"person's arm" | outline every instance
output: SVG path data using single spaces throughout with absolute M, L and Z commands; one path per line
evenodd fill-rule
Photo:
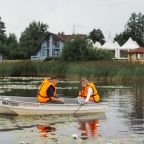
M 62 102 L 64 103 L 64 100 L 60 98 L 53 97 L 49 97 L 51 101 Z
M 50 86 L 47 92 L 47 94 L 50 100 L 53 101 L 60 102 L 64 102 L 64 100 L 60 98 L 56 98 L 54 95 L 54 88 L 51 86 Z
M 88 92 L 86 99 L 84 101 L 86 104 L 89 100 L 91 95 L 92 97 L 93 93 L 93 89 L 91 88 L 90 88 L 89 87 Z

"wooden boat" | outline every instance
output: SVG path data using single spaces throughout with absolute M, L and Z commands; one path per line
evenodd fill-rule
M 37 102 L 35 98 L 29 97 L 14 97 L 10 96 L 8 97 L 1 97 L 0 100 L 0 114 L 7 114 L 26 115 L 40 115 L 59 114 L 85 114 L 90 113 L 88 114 L 97 113 L 101 113 L 105 112 L 108 107 L 109 106 L 105 103 L 90 104 L 82 105 L 77 104 L 75 99 L 73 98 L 65 98 L 65 104 L 43 103 L 45 104 Z

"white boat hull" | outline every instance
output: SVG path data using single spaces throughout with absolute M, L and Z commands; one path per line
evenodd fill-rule
M 16 114 L 16 113 L 7 107 L 0 106 L 0 114 Z
M 13 100 L 4 99 L 0 99 L 0 113 L 3 114 L 9 114 L 26 115 L 41 115 L 58 114 L 78 114 L 95 113 L 101 113 L 105 112 L 108 107 L 107 105 L 98 103 L 99 104 L 88 104 L 84 105 L 74 104 L 43 104 L 35 102 L 29 102 Z

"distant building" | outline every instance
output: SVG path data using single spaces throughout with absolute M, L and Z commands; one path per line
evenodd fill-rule
M 67 40 L 72 39 L 76 36 L 82 38 L 88 37 L 87 36 L 86 34 L 77 34 L 67 35 L 63 33 L 58 33 L 58 37 L 59 37 L 66 41 Z
M 98 47 L 98 43 L 96 47 L 99 48 L 103 49 L 108 50 L 112 53 L 113 58 L 120 59 L 128 59 L 128 52 L 131 50 L 133 50 L 140 47 L 137 43 L 137 42 L 132 40 L 132 38 L 129 38 L 125 43 L 123 46 L 120 46 L 117 41 L 113 42 L 110 38 L 104 43 L 105 44 L 101 46 L 99 45 Z
M 51 33 L 49 32 L 47 37 L 41 42 L 37 52 L 36 53 L 36 54 L 31 56 L 31 60 L 44 60 L 48 58 L 54 58 L 59 57 L 62 51 L 66 40 L 71 39 L 72 39 L 76 36 L 82 37 L 86 37 L 86 35 L 82 34 L 78 34 L 66 35 L 63 33 L 59 33 L 58 35 L 53 33 Z
M 112 58 L 120 59 L 119 58 L 119 51 L 120 45 L 115 41 L 114 43 L 111 39 L 110 37 L 107 41 L 106 39 L 106 42 L 101 46 L 97 48 L 99 48 L 107 50 L 111 52 L 112 54 Z
M 31 60 L 44 60 L 48 58 L 54 58 L 59 57 L 61 53 L 64 46 L 65 41 L 57 35 L 53 33 L 51 33 L 49 32 L 47 37 L 41 42 L 39 47 L 38 50 L 35 55 L 31 56 Z
M 120 52 L 120 58 L 128 59 L 128 52 L 131 50 L 133 50 L 140 47 L 135 40 L 134 42 L 132 38 L 130 38 L 120 47 L 119 52 L 120 50 L 119 54 Z
M 128 60 L 134 62 L 144 62 L 144 48 L 142 47 L 135 49 L 129 51 L 128 54 Z

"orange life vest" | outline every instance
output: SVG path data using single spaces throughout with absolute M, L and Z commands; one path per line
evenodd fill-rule
M 54 96 L 56 96 L 56 88 L 53 83 L 52 84 L 49 80 L 45 79 L 42 83 L 38 92 L 37 97 L 38 101 L 42 103 L 45 103 L 49 101 L 49 98 L 47 94 L 47 91 L 50 86 L 53 86 L 54 90 Z
M 82 89 L 79 93 L 79 96 L 86 99 L 88 93 L 88 89 L 91 88 L 93 89 L 93 95 L 91 96 L 90 97 L 89 101 L 95 102 L 99 102 L 100 101 L 100 97 L 98 93 L 97 92 L 95 85 L 93 83 L 89 83 L 87 87 L 83 90 Z

